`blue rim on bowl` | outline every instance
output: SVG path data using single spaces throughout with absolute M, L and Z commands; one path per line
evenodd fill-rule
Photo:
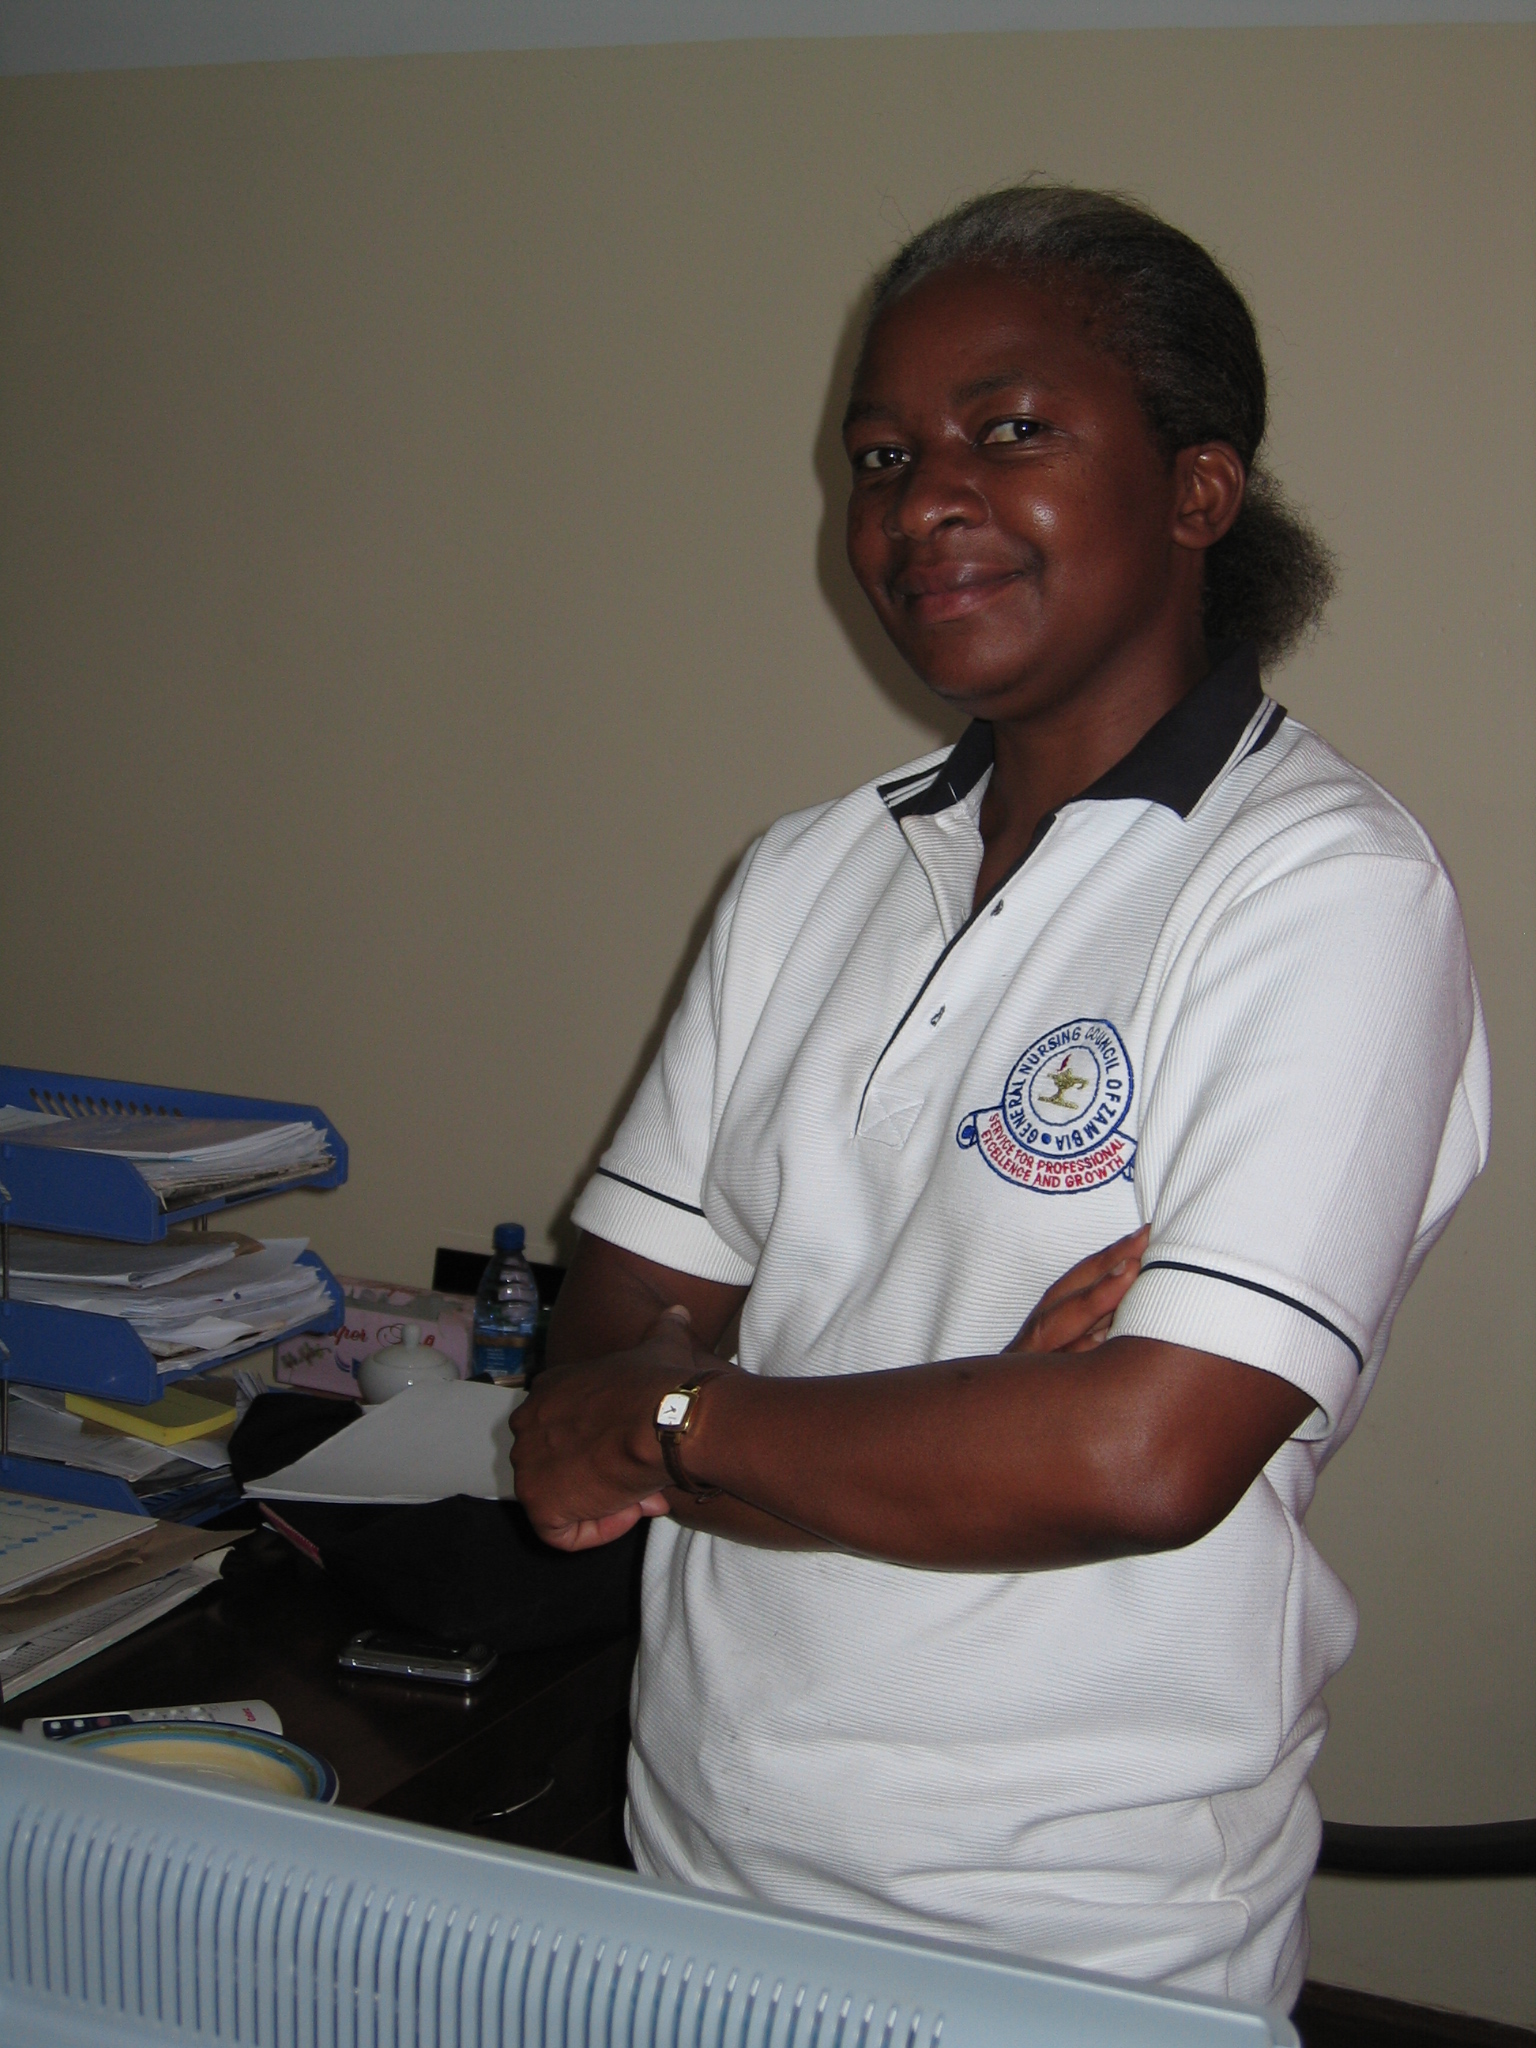
M 116 1728 L 86 1731 L 66 1738 L 65 1746 L 99 1758 L 231 1790 L 261 1790 L 283 1796 L 327 1804 L 335 1802 L 339 1788 L 338 1776 L 330 1763 L 284 1738 L 261 1730 L 219 1724 L 146 1721 Z

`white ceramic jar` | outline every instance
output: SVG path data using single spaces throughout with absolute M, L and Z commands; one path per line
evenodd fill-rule
M 356 1372 L 359 1396 L 367 1404 L 380 1404 L 410 1386 L 458 1379 L 459 1373 L 454 1361 L 434 1348 L 421 1344 L 421 1327 L 413 1322 L 403 1325 L 400 1341 L 382 1348 L 361 1362 Z

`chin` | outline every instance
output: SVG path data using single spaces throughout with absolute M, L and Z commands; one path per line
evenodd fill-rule
M 956 636 L 952 639 L 925 635 L 916 644 L 896 638 L 898 650 L 927 688 L 946 704 L 982 719 L 1001 715 L 1009 699 L 1016 695 L 1036 665 L 1031 652 L 1015 645 L 1006 648 L 987 646 L 983 635 Z
M 1001 674 L 984 672 L 979 674 L 973 666 L 962 673 L 953 665 L 943 662 L 918 662 L 908 655 L 909 663 L 928 689 L 945 704 L 974 718 L 991 719 L 1003 714 L 1009 698 L 1017 689 L 1019 680 L 1017 669 Z

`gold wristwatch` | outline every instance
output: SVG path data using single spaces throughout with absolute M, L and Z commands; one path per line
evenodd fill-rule
M 724 1376 L 723 1367 L 700 1372 L 688 1382 L 662 1396 L 654 1414 L 654 1427 L 668 1475 L 676 1488 L 701 1502 L 717 1498 L 723 1490 L 717 1487 L 698 1487 L 688 1477 L 682 1466 L 679 1445 L 692 1427 L 697 1410 L 697 1398 L 702 1387 L 712 1379 Z

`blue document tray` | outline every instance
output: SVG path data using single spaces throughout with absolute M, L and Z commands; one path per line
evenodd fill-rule
M 29 1144 L 22 1132 L 0 1134 L 0 1224 L 140 1243 L 164 1240 L 169 1227 L 301 1187 L 332 1189 L 347 1178 L 348 1152 L 340 1133 L 318 1107 L 8 1066 L 0 1068 L 0 1104 L 72 1117 L 123 1116 L 309 1121 L 324 1130 L 332 1164 L 316 1174 L 166 1208 L 128 1158 Z M 172 1367 L 163 1373 L 135 1330 L 115 1317 L 0 1297 L 0 1400 L 11 1381 L 133 1403 L 152 1403 L 171 1385 L 206 1367 Z M 25 1456 L 0 1454 L 0 1485 L 29 1493 L 131 1512 L 145 1512 L 122 1479 Z M 343 1314 L 341 1289 L 317 1256 L 307 1252 L 300 1257 L 325 1279 L 329 1303 L 323 1312 L 291 1326 L 278 1338 L 339 1328 Z M 218 1362 L 223 1366 L 274 1344 L 269 1335 Z
M 215 1367 L 170 1368 L 163 1372 L 137 1332 L 121 1318 L 11 1299 L 0 1303 L 0 1378 L 122 1402 L 145 1403 L 157 1401 L 167 1388 L 193 1373 Z M 314 1253 L 304 1252 L 298 1261 L 321 1273 L 330 1299 L 327 1311 L 284 1331 L 280 1338 L 265 1337 L 243 1348 L 258 1352 L 301 1332 L 328 1332 L 340 1327 L 343 1306 L 340 1286 Z M 221 1366 L 237 1362 L 243 1351 L 217 1362 Z
M 293 1326 L 276 1340 L 268 1336 L 210 1367 L 171 1368 L 163 1373 L 137 1333 L 119 1318 L 15 1300 L 0 1301 L 0 1379 L 125 1402 L 148 1403 L 157 1400 L 168 1387 L 203 1370 L 216 1370 L 303 1332 L 330 1332 L 341 1325 L 344 1302 L 339 1284 L 315 1254 L 306 1251 L 299 1261 L 317 1270 L 325 1281 L 329 1302 L 325 1312 Z M 48 1460 L 7 1453 L 0 1456 L 0 1486 L 32 1494 L 130 1513 L 147 1513 L 127 1482 L 112 1475 L 82 1470 Z
M 328 1190 L 347 1179 L 348 1155 L 344 1139 L 322 1111 L 309 1105 L 131 1083 L 71 1074 L 0 1066 L 0 1105 L 77 1117 L 93 1115 L 308 1121 L 324 1130 L 333 1164 L 318 1175 L 258 1187 L 250 1192 L 165 1208 L 129 1159 L 104 1154 L 64 1151 L 29 1143 L 20 1131 L 0 1136 L 0 1219 L 17 1226 L 140 1242 L 164 1240 L 169 1226 L 302 1187 Z

